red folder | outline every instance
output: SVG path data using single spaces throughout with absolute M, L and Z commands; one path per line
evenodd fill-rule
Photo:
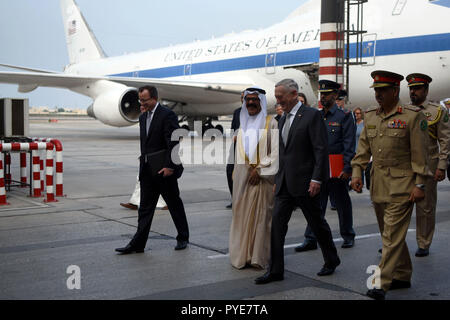
M 331 178 L 338 178 L 344 167 L 343 154 L 329 154 L 330 177 Z

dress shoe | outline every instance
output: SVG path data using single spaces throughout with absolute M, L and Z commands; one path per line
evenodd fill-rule
M 405 281 L 401 280 L 393 279 L 390 286 L 389 290 L 394 290 L 399 289 L 410 288 L 411 286 L 411 282 L 409 281 Z
M 313 250 L 317 249 L 317 243 L 311 242 L 305 242 L 300 245 L 294 248 L 296 252 L 301 252 Z
M 175 248 L 173 249 L 178 250 L 182 250 L 186 248 L 188 243 L 188 241 L 177 241 L 177 244 Z
M 136 248 L 130 245 L 125 246 L 127 247 L 120 248 L 116 248 L 115 251 L 122 254 L 129 254 L 134 252 L 137 253 L 142 253 L 144 252 L 144 248 Z
M 382 249 L 381 247 L 378 251 L 378 253 L 382 254 Z
M 266 284 L 275 281 L 280 281 L 284 279 L 284 278 L 283 274 L 273 274 L 269 272 L 267 272 L 262 276 L 255 279 L 255 284 Z
M 162 206 L 161 210 L 168 210 L 168 206 L 167 205 L 163 207 Z
M 325 264 L 322 268 L 317 274 L 319 276 L 325 276 L 333 274 L 336 268 L 340 263 L 340 262 L 339 258 L 338 261 L 331 265 L 327 265 Z
M 355 242 L 354 239 L 350 239 L 352 240 L 344 240 L 343 244 L 342 244 L 341 248 L 351 248 L 353 247 Z
M 120 203 L 121 206 L 132 210 L 137 210 L 138 208 L 138 206 L 131 203 Z
M 232 209 L 232 203 L 231 203 L 225 207 L 228 209 Z
M 334 211 L 337 211 L 337 208 L 333 206 L 330 208 L 330 209 Z
M 384 290 L 380 289 L 371 289 L 367 291 L 366 295 L 371 298 L 377 300 L 385 300 L 385 294 Z
M 415 254 L 416 257 L 424 257 L 429 255 L 429 249 L 426 249 L 418 248 Z

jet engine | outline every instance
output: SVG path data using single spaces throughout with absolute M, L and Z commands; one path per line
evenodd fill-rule
M 138 120 L 140 113 L 140 104 L 138 100 L 138 93 L 137 89 L 123 86 L 123 88 L 117 88 L 106 90 L 95 97 L 93 104 L 89 106 L 87 111 L 88 115 L 100 121 L 105 124 L 118 127 L 130 126 L 138 122 Z

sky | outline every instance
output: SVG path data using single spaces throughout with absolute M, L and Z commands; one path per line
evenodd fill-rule
M 75 0 L 107 56 L 116 56 L 131 52 L 136 52 L 199 40 L 205 40 L 232 32 L 238 32 L 250 29 L 261 29 L 281 21 L 307 0 L 230 0 L 224 1 L 196 0 Z M 34 68 L 61 71 L 68 62 L 68 57 L 59 0 L 0 0 L 0 63 L 24 66 Z M 91 99 L 64 89 L 39 88 L 29 93 L 22 94 L 17 91 L 17 85 L 8 85 L 0 84 L 0 97 L 29 98 L 29 106 L 47 106 L 51 108 L 60 107 L 85 109 L 92 103 Z M 15 71 L 10 69 L 0 67 L 1 71 Z

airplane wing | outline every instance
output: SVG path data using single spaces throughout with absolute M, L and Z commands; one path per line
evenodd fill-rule
M 161 99 L 177 102 L 201 104 L 235 102 L 244 88 L 253 85 L 248 83 L 215 83 L 180 81 L 171 81 L 152 78 L 119 77 L 109 76 L 88 76 L 60 73 L 24 72 L 8 72 L 0 71 L 0 83 L 19 84 L 19 92 L 29 92 L 40 86 L 62 88 L 70 89 L 78 87 L 87 86 L 97 81 L 104 80 L 119 83 L 131 87 L 140 87 L 144 85 L 153 85 L 157 87 Z
M 4 67 L 16 69 L 27 71 L 37 72 L 46 73 L 60 73 L 58 72 L 49 70 L 39 69 L 32 68 L 21 66 L 5 64 L 0 64 L 0 67 Z

